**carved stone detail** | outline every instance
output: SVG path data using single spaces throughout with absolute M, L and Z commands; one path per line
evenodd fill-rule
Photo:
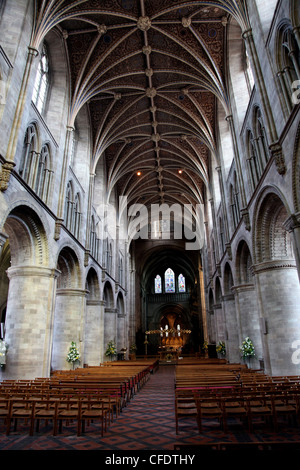
M 182 18 L 182 23 L 183 27 L 188 28 L 191 24 L 191 18 L 182 17 L 184 18 Z
M 107 32 L 107 28 L 103 23 L 101 26 L 100 24 L 97 28 L 97 29 L 100 35 L 101 34 L 105 34 Z
M 153 76 L 153 69 L 151 68 L 149 68 L 145 70 L 145 73 L 147 77 L 149 77 Z
M 8 187 L 9 182 L 10 180 L 11 172 L 12 172 L 15 165 L 15 163 L 6 161 L 6 162 L 2 164 L 2 170 L 0 176 L 0 189 L 2 192 L 5 191 Z
M 63 223 L 63 219 L 57 219 L 55 223 L 55 227 L 54 238 L 56 241 L 59 240 L 60 236 L 61 228 Z
M 241 213 L 245 226 L 246 230 L 249 231 L 251 230 L 251 227 L 249 213 L 247 209 L 243 209 L 242 208 Z
M 142 31 L 148 31 L 150 29 L 151 25 L 151 21 L 149 17 L 147 16 L 143 16 L 139 18 L 137 22 L 137 27 Z
M 142 52 L 146 55 L 147 55 L 151 54 L 152 50 L 151 46 L 145 46 L 142 48 Z
M 156 96 L 156 92 L 157 93 L 155 88 L 154 87 L 150 87 L 146 89 L 146 96 L 150 98 L 152 98 Z
M 275 163 L 277 171 L 280 175 L 285 175 L 286 171 L 285 159 L 283 154 L 281 145 L 278 142 L 273 144 L 270 147 L 271 154 L 275 161 Z

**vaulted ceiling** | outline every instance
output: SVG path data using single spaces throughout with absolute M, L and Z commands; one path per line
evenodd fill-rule
M 37 2 L 35 39 L 36 43 L 54 26 L 60 29 L 66 44 L 70 69 L 71 91 L 70 125 L 74 124 L 78 113 L 83 106 L 88 106 L 93 146 L 91 169 L 95 168 L 99 158 L 105 158 L 108 193 L 116 188 L 119 195 L 126 195 L 131 203 L 199 203 L 203 200 L 204 189 L 208 182 L 210 169 L 209 160 L 216 147 L 215 121 L 217 100 L 227 105 L 225 81 L 226 29 L 231 13 L 237 15 L 241 9 L 238 1 L 122 0 L 48 0 L 41 0 Z

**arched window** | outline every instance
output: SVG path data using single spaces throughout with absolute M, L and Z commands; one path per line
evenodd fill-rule
M 237 227 L 239 218 L 238 215 L 238 213 L 236 203 L 235 193 L 233 185 L 231 185 L 230 188 L 230 203 L 232 214 L 232 218 L 234 230 Z
M 122 287 L 123 283 L 123 260 L 120 254 L 119 261 L 119 283 Z
M 250 95 L 251 93 L 255 83 L 251 65 L 250 59 L 246 49 L 245 50 L 245 58 L 244 56 L 245 64 L 245 68 L 244 68 L 247 85 L 249 93 Z
M 179 274 L 178 279 L 178 291 L 181 293 L 187 292 L 186 291 L 185 276 L 184 278 L 183 274 Z
M 110 241 L 108 240 L 107 239 L 106 250 L 107 248 L 106 255 L 106 270 L 107 272 L 111 272 L 112 266 L 112 244 L 108 242 Z
M 298 44 L 293 32 L 291 24 L 284 24 L 278 32 L 277 38 L 278 60 L 278 71 L 277 73 L 282 91 L 287 111 L 289 114 L 296 103 L 293 99 L 293 93 L 299 86 L 298 80 L 300 80 L 300 52 Z
M 256 145 L 257 151 L 262 168 L 266 168 L 265 167 L 269 159 L 269 155 L 268 144 L 267 138 L 263 121 L 262 117 L 261 110 L 257 107 L 255 111 L 254 122 L 255 141 Z
M 53 173 L 50 166 L 50 152 L 49 148 L 46 143 L 42 148 L 38 158 L 37 167 L 37 171 L 35 181 L 35 191 L 42 200 L 47 203 L 48 202 L 50 189 Z
M 41 57 L 39 63 L 33 90 L 32 100 L 39 112 L 41 113 L 43 112 L 49 87 L 49 61 L 47 51 L 45 44 L 42 49 Z
M 37 134 L 35 126 L 32 124 L 27 128 L 24 141 L 23 152 L 21 163 L 20 167 L 19 172 L 25 182 L 30 185 L 32 181 L 35 167 L 35 159 L 37 152 L 36 153 L 37 141 Z
M 219 224 L 220 242 L 220 247 L 222 251 L 223 254 L 225 250 L 225 238 L 224 227 L 223 218 L 221 217 L 219 217 Z
M 173 270 L 170 268 L 168 268 L 165 272 L 165 292 L 168 293 L 174 293 L 175 291 L 175 276 Z
M 72 186 L 70 181 L 67 186 L 65 206 L 64 218 L 66 229 L 67 227 L 70 231 L 72 226 L 73 198 L 73 191 Z
M 157 275 L 155 278 L 154 282 L 155 294 L 158 294 L 162 293 L 162 287 L 161 276 Z
M 99 250 L 99 239 L 97 238 L 96 229 L 96 225 L 94 216 L 92 216 L 91 221 L 90 240 L 90 250 L 91 256 L 92 256 L 97 260 L 98 260 Z
M 247 137 L 247 161 L 251 187 L 251 188 L 253 192 L 257 185 L 261 175 L 261 171 L 260 164 L 255 146 L 254 137 L 252 132 L 248 130 Z
M 81 219 L 80 197 L 78 193 L 77 193 L 75 197 L 74 203 L 73 220 L 73 233 L 77 239 L 78 238 L 79 238 L 80 227 Z

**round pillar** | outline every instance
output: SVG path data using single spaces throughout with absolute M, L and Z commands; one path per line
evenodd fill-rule
M 99 300 L 88 300 L 86 306 L 86 320 L 85 324 L 84 347 L 84 363 L 90 366 L 99 366 L 100 363 L 103 362 L 104 344 L 104 302 Z
M 86 304 L 86 290 L 80 289 L 73 289 L 57 289 L 56 296 L 55 315 L 53 339 L 52 364 L 52 370 L 66 370 L 72 367 L 66 360 L 67 355 L 72 341 L 75 342 L 80 353 L 81 359 L 78 365 L 82 368 L 84 355 L 83 344 L 85 322 Z
M 54 318 L 54 299 L 56 286 L 57 270 L 35 266 L 20 266 L 7 269 L 7 274 L 10 279 L 7 303 L 6 324 L 6 332 L 5 341 L 8 345 L 7 359 L 5 371 L 2 373 L 3 379 L 13 378 L 33 379 L 37 377 L 48 377 L 50 373 L 51 350 Z
M 269 366 L 266 372 L 272 375 L 299 375 L 300 371 L 300 365 L 293 360 L 295 349 L 295 344 L 298 344 L 300 336 L 300 306 L 299 302 L 300 294 L 300 289 L 297 269 L 295 261 L 281 260 L 272 260 L 272 261 L 261 263 L 254 266 L 257 285 L 259 289 L 260 309 L 260 322 L 261 330 L 264 342 L 264 352 Z

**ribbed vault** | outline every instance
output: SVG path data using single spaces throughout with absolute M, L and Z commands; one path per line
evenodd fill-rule
M 37 48 L 52 28 L 59 29 L 64 40 L 69 62 L 71 99 L 69 114 L 69 126 L 76 125 L 76 118 L 82 107 L 88 106 L 92 138 L 91 173 L 95 168 L 100 157 L 105 159 L 108 199 L 111 191 L 116 190 L 119 196 L 127 196 L 129 203 L 201 203 L 210 178 L 210 158 L 216 148 L 215 122 L 217 99 L 228 113 L 228 102 L 225 84 L 225 49 L 227 24 L 232 15 L 244 31 L 247 27 L 247 18 L 243 0 L 197 1 L 163 0 L 47 0 L 36 1 L 36 23 L 31 46 Z

